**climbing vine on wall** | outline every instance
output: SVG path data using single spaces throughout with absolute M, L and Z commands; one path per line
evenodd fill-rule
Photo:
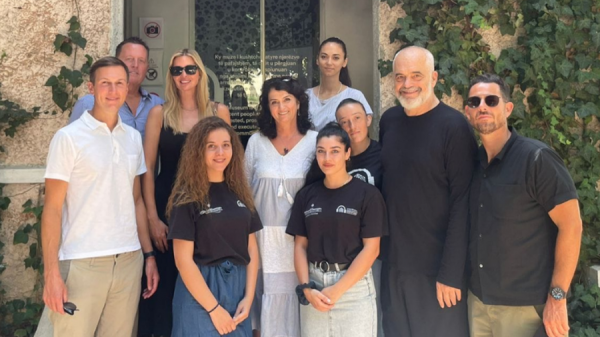
M 77 58 L 77 53 L 79 48 L 85 49 L 87 41 L 80 33 L 81 26 L 78 17 L 74 16 L 67 22 L 70 26 L 67 35 L 56 34 L 54 44 L 55 52 L 59 51 L 68 56 L 74 53 L 72 68 L 68 68 L 65 66 L 61 67 L 59 74 L 51 76 L 44 85 L 52 88 L 52 98 L 54 103 L 64 112 L 71 109 L 79 97 L 73 91 L 84 83 L 84 75 L 89 75 L 89 71 L 93 61 L 90 55 L 85 55 L 86 62 L 82 65 L 80 69 L 75 69 Z
M 577 187 L 584 226 L 580 263 L 569 306 L 572 325 L 572 336 L 600 336 L 600 291 L 596 288 L 589 289 L 584 285 L 583 272 L 590 264 L 600 264 L 600 211 L 598 185 L 600 178 L 600 124 L 598 120 L 600 113 L 600 0 L 533 0 L 527 1 L 501 0 L 381 0 L 392 6 L 400 3 L 407 16 L 398 20 L 396 29 L 390 33 L 390 42 L 399 41 L 404 45 L 417 45 L 425 47 L 433 53 L 440 79 L 436 87 L 437 94 L 452 95 L 452 87 L 464 98 L 468 95 L 469 79 L 484 72 L 493 72 L 503 77 L 513 88 L 512 100 L 516 105 L 510 121 L 523 135 L 544 141 L 555 149 L 565 161 Z M 496 27 L 502 35 L 518 36 L 516 47 L 504 49 L 497 58 L 490 51 L 490 47 L 483 39 L 481 32 Z M 391 60 L 379 60 L 380 75 L 385 76 L 393 70 Z

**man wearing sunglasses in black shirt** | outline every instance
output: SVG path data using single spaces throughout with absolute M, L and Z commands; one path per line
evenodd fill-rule
M 465 111 L 470 123 L 478 131 L 482 141 L 470 191 L 470 213 L 471 223 L 469 248 L 471 273 L 468 298 L 469 324 L 472 337 L 527 337 L 544 335 L 544 329 L 549 337 L 565 336 L 569 329 L 565 297 L 576 268 L 580 248 L 582 225 L 575 186 L 561 158 L 544 143 L 521 136 L 511 127 L 507 127 L 507 119 L 515 106 L 510 101 L 510 91 L 508 85 L 496 75 L 484 74 L 472 80 Z

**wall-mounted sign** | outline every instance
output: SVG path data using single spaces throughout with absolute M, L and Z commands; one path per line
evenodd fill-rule
M 145 41 L 150 49 L 163 49 L 164 39 L 164 22 L 163 18 L 139 17 L 139 35 L 141 39 Z
M 149 55 L 148 68 L 143 85 L 148 86 L 162 85 L 164 82 L 165 74 L 163 71 L 163 50 L 161 49 L 155 50 L 151 49 Z

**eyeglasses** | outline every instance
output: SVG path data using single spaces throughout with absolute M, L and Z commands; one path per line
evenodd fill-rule
M 498 105 L 500 100 L 500 97 L 495 95 L 489 95 L 484 98 L 485 104 L 489 107 L 494 107 Z M 471 108 L 477 108 L 480 106 L 481 102 L 481 98 L 476 96 L 472 97 L 467 98 L 467 106 Z
M 74 312 L 78 310 L 75 304 L 74 304 L 70 302 L 65 302 L 63 305 L 63 309 L 66 313 L 70 315 L 74 315 Z
M 178 66 L 172 66 L 169 68 L 171 76 L 180 76 L 183 72 L 185 69 L 186 74 L 191 75 L 195 75 L 198 70 L 198 66 L 196 65 L 189 65 L 184 67 Z

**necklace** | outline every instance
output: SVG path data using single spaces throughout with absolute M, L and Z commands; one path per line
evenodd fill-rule
M 288 154 L 293 148 L 297 143 L 296 140 L 298 136 L 302 136 L 298 133 L 295 133 L 295 134 L 289 137 L 287 137 L 284 141 L 283 137 L 279 137 L 278 142 L 281 145 L 279 146 L 283 145 L 283 154 L 284 156 Z M 275 145 L 274 142 L 273 145 Z
M 283 152 L 283 154 L 284 156 L 288 154 L 293 147 L 294 146 L 284 146 L 283 149 L 284 154 Z M 295 141 L 295 137 L 293 138 L 291 138 L 291 142 L 294 142 Z M 290 140 L 289 140 L 285 143 L 290 143 Z
M 198 109 L 199 108 L 190 109 L 186 109 L 182 107 L 181 109 L 184 111 L 197 111 Z
M 318 88 L 317 98 L 322 104 L 322 100 L 320 98 L 320 91 L 321 85 L 319 85 Z M 337 95 L 341 92 L 343 85 L 340 81 L 340 86 L 338 92 L 334 95 L 332 97 Z

